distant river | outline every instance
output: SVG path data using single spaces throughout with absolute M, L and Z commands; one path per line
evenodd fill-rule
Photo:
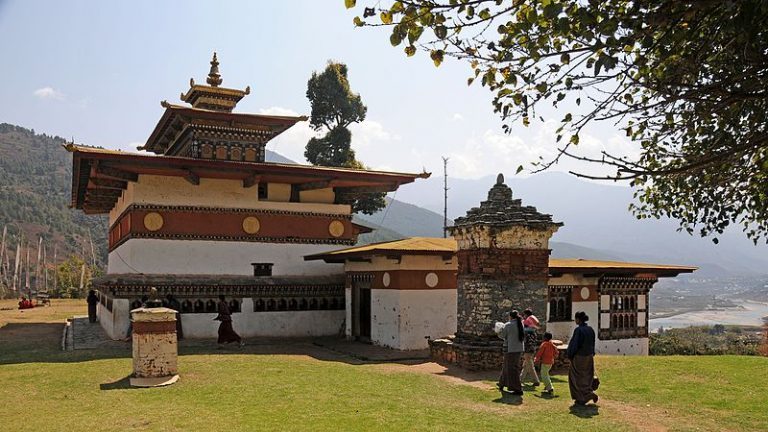
M 696 311 L 684 313 L 677 315 L 663 318 L 651 319 L 649 325 L 651 331 L 654 331 L 661 327 L 667 328 L 706 325 L 710 326 L 715 324 L 738 325 L 763 325 L 763 317 L 768 316 L 768 304 L 748 301 L 740 302 L 740 305 L 744 308 L 734 308 L 722 310 L 700 311 Z

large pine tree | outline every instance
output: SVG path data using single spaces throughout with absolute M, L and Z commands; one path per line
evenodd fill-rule
M 351 146 L 352 135 L 348 127 L 353 123 L 359 123 L 365 119 L 367 108 L 362 102 L 360 95 L 351 91 L 347 75 L 347 66 L 342 63 L 329 62 L 324 71 L 320 73 L 314 72 L 308 82 L 307 96 L 311 104 L 311 116 L 310 125 L 317 131 L 326 131 L 324 136 L 311 138 L 306 147 L 305 156 L 309 162 L 315 165 L 364 169 L 364 165 L 356 159 L 355 153 Z M 363 193 L 352 188 L 336 188 L 337 203 L 351 204 L 353 213 L 373 214 L 385 206 L 385 193 Z

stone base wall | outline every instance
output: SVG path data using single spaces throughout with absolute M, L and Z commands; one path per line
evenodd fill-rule
M 457 343 L 452 339 L 438 339 L 429 341 L 430 352 L 432 360 L 438 363 L 447 364 L 453 364 L 470 371 L 489 370 L 501 370 L 503 362 L 503 349 L 501 346 L 485 345 L 469 345 Z
M 501 345 L 457 342 L 457 338 L 451 337 L 443 339 L 430 340 L 429 344 L 431 359 L 437 363 L 455 365 L 470 371 L 491 370 L 501 370 L 503 363 L 503 349 Z M 552 373 L 567 374 L 570 362 L 565 353 L 566 346 L 558 347 L 559 354 L 552 369 Z
M 484 277 L 480 275 L 460 275 L 458 277 L 457 300 L 457 335 L 472 335 L 492 339 L 497 337 L 493 331 L 493 326 L 496 321 L 504 321 L 504 313 L 514 309 L 521 311 L 527 308 L 531 308 L 541 321 L 541 332 L 546 330 L 546 320 L 548 287 L 546 279 L 542 280 L 533 280 L 493 279 Z

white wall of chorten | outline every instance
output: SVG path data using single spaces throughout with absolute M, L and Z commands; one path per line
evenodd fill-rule
M 459 249 L 491 248 L 492 247 L 510 249 L 549 249 L 548 243 L 550 238 L 558 229 L 558 226 L 545 229 L 533 229 L 523 226 L 512 226 L 506 227 L 502 230 L 495 229 L 485 225 L 477 225 L 458 228 L 453 230 L 452 235 L 456 240 Z
M 374 277 L 371 287 L 371 341 L 375 344 L 401 350 L 424 349 L 428 347 L 427 338 L 435 339 L 456 332 L 456 311 L 457 301 L 455 284 L 456 279 L 457 261 L 455 256 L 447 260 L 440 256 L 428 255 L 404 255 L 398 259 L 391 259 L 381 256 L 373 256 L 369 262 L 356 262 L 348 261 L 345 265 L 345 271 L 352 272 L 372 273 Z M 346 335 L 352 338 L 353 322 L 352 287 L 346 287 L 347 308 Z

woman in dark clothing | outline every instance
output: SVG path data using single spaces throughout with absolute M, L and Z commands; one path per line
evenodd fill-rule
M 574 315 L 577 326 L 568 345 L 567 356 L 570 360 L 569 379 L 569 385 L 571 397 L 577 405 L 584 405 L 589 401 L 598 402 L 598 397 L 593 390 L 595 342 L 595 331 L 586 323 L 589 319 L 588 315 L 584 312 L 578 312 Z
M 523 394 L 520 378 L 521 364 L 521 357 L 524 351 L 524 334 L 522 322 L 517 311 L 515 310 L 507 314 L 508 320 L 498 335 L 504 342 L 504 355 L 502 371 L 497 386 L 502 392 L 505 386 L 513 394 L 519 395 Z
M 86 300 L 88 305 L 88 317 L 90 323 L 97 323 L 97 304 L 99 303 L 99 299 L 96 294 L 95 290 L 90 290 Z
M 231 312 L 229 306 L 225 300 L 225 295 L 219 295 L 218 312 L 218 316 L 214 319 L 220 321 L 218 332 L 218 343 L 221 344 L 233 342 L 237 342 L 240 346 L 244 345 L 240 336 L 233 330 Z

